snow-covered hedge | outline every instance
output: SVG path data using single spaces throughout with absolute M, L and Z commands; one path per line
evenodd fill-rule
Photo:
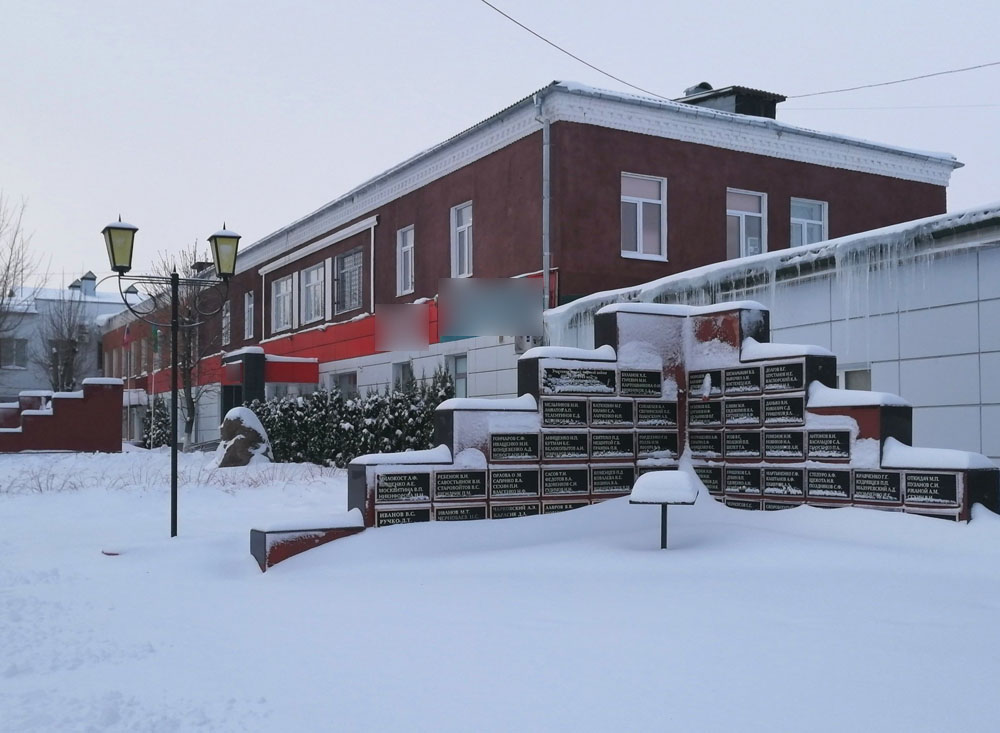
M 454 395 L 453 380 L 445 370 L 440 369 L 430 378 L 379 392 L 345 398 L 338 390 L 317 392 L 307 395 L 251 402 L 248 406 L 258 417 L 266 430 L 277 462 L 306 462 L 344 467 L 356 456 L 371 453 L 426 449 L 431 447 L 435 409 L 440 402 Z

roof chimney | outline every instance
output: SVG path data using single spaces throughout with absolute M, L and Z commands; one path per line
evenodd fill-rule
M 84 296 L 94 296 L 96 293 L 96 276 L 92 271 L 88 271 L 79 279 L 81 292 Z
M 776 105 L 786 99 L 785 95 L 739 86 L 732 86 L 716 89 L 706 82 L 685 89 L 685 96 L 674 100 L 682 103 L 744 115 L 776 119 Z

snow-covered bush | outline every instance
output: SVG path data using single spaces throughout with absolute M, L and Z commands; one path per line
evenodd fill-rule
M 154 448 L 170 444 L 170 417 L 163 398 L 158 396 L 153 399 L 152 407 L 146 410 L 143 420 L 142 444 L 143 448 Z
M 256 400 L 247 405 L 259 418 L 270 439 L 275 462 L 307 462 L 344 467 L 356 456 L 370 453 L 425 449 L 431 447 L 435 409 L 440 402 L 454 395 L 452 377 L 443 369 L 438 369 L 429 379 L 411 381 L 399 388 L 345 398 L 338 390 L 315 392 L 311 394 L 260 401 Z

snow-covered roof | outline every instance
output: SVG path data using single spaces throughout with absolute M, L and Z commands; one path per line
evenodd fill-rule
M 884 250 L 888 246 L 899 248 L 918 243 L 930 245 L 940 242 L 950 235 L 979 229 L 1000 228 L 1000 200 L 986 205 L 897 224 L 804 246 L 781 249 L 752 256 L 718 262 L 660 278 L 635 286 L 597 292 L 545 311 L 543 317 L 548 335 L 565 327 L 575 318 L 587 312 L 595 313 L 613 305 L 637 302 L 653 304 L 668 293 L 692 292 L 731 280 L 753 280 L 758 276 L 765 276 L 766 282 L 774 282 L 776 272 L 814 272 L 825 267 L 833 268 L 859 254 L 880 247 Z M 994 233 L 985 239 L 974 239 L 960 246 L 996 245 L 1000 241 Z M 946 242 L 938 246 L 952 248 Z
M 550 122 L 566 121 L 614 128 L 741 151 L 947 186 L 951 172 L 962 165 L 953 155 L 898 147 L 792 125 L 771 119 L 727 112 L 649 96 L 605 90 L 573 82 L 555 81 L 458 134 L 407 159 L 355 187 L 316 210 L 276 230 L 244 248 L 237 261 L 237 271 L 244 272 L 298 246 L 344 226 L 380 206 L 541 129 L 534 107 L 536 100 L 544 104 L 544 114 Z M 626 104 L 633 112 L 621 108 Z

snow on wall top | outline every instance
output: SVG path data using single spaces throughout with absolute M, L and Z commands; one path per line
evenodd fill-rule
M 452 459 L 451 450 L 443 444 L 434 448 L 423 450 L 418 450 L 393 453 L 369 454 L 357 457 L 351 461 L 352 464 L 367 465 L 392 464 L 444 464 L 451 463 Z
M 550 358 L 580 360 L 609 361 L 615 361 L 617 357 L 614 347 L 608 345 L 604 345 L 595 349 L 586 349 L 574 347 L 548 346 L 535 347 L 528 350 L 521 355 L 518 359 L 543 358 Z
M 554 335 L 564 333 L 574 321 L 601 311 L 606 306 L 640 303 L 652 306 L 655 300 L 669 293 L 692 292 L 730 279 L 760 274 L 767 275 L 773 283 L 773 273 L 785 267 L 792 268 L 827 260 L 833 263 L 844 261 L 853 253 L 865 251 L 883 244 L 932 239 L 948 231 L 991 224 L 1000 225 L 1000 200 L 986 205 L 902 223 L 808 245 L 715 263 L 659 278 L 640 285 L 597 292 L 577 299 L 569 303 L 544 311 L 543 318 L 547 334 L 551 342 L 560 342 Z
M 756 301 L 744 300 L 701 306 L 694 306 L 678 304 L 668 304 L 641 302 L 631 302 L 615 303 L 601 307 L 596 313 L 603 314 L 622 312 L 684 317 L 702 315 L 709 315 L 736 310 L 767 310 L 765 306 Z
M 537 404 L 535 399 L 530 393 L 514 398 L 451 398 L 441 402 L 435 410 L 496 410 L 537 411 Z
M 93 377 L 84 379 L 82 383 L 84 385 L 90 384 L 97 385 L 123 385 L 123 380 L 119 378 L 103 377 Z
M 962 470 L 979 469 L 995 469 L 996 465 L 985 456 L 978 453 L 949 449 L 914 447 L 908 446 L 891 437 L 884 442 L 882 466 L 889 468 L 916 468 Z
M 826 407 L 894 406 L 910 406 L 910 403 L 899 396 L 891 393 L 866 391 L 862 390 L 834 389 L 817 382 L 811 382 L 808 392 L 807 409 Z
M 833 352 L 822 347 L 811 345 L 772 343 L 761 343 L 751 337 L 744 340 L 741 351 L 741 359 L 751 361 L 769 359 L 789 358 L 808 355 L 825 356 L 834 356 Z

